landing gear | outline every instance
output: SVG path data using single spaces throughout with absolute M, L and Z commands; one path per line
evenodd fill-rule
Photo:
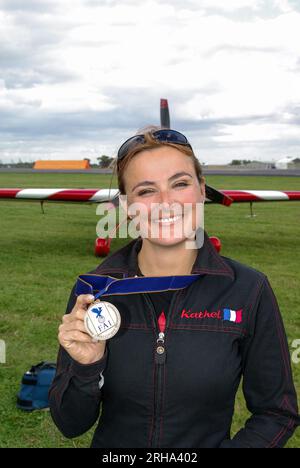
M 246 217 L 248 217 L 252 218 L 256 217 L 256 214 L 254 214 L 253 209 L 253 202 L 250 202 L 250 215 L 246 215 Z
M 109 238 L 97 238 L 95 242 L 95 256 L 102 257 L 104 257 L 108 255 L 110 251 L 111 239 Z
M 214 236 L 210 236 L 209 238 L 216 251 L 219 253 L 220 251 L 222 246 L 221 242 L 219 238 Z

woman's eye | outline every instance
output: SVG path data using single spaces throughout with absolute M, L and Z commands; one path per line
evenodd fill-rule
M 138 191 L 138 196 L 142 196 L 144 195 L 153 193 L 153 191 L 149 190 L 143 190 L 139 192 Z
M 150 195 L 154 193 L 156 191 L 148 189 L 145 189 L 138 192 L 138 196 Z M 173 188 L 180 187 L 185 187 L 190 185 L 190 183 L 186 181 L 180 181 L 182 182 L 178 182 L 173 185 Z
M 184 181 L 180 182 L 179 182 L 174 185 L 174 187 L 182 187 L 187 186 L 190 184 L 187 182 L 182 182 Z

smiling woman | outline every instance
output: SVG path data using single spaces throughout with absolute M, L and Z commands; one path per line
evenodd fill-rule
M 185 136 L 176 131 L 157 127 L 146 127 L 146 133 L 139 134 L 126 141 L 119 150 L 117 161 L 117 170 L 120 193 L 127 196 L 127 208 L 130 218 L 134 218 L 133 214 L 137 211 L 139 215 L 141 234 L 144 239 L 142 250 L 139 256 L 140 265 L 143 265 L 143 271 L 153 275 L 163 275 L 172 270 L 174 274 L 183 274 L 190 270 L 195 258 L 196 250 L 191 251 L 183 241 L 194 238 L 198 228 L 203 227 L 202 209 L 205 198 L 205 190 L 204 179 L 199 161 L 195 156 L 191 146 Z M 172 252 L 168 249 L 168 258 L 164 258 L 166 251 L 162 249 L 159 264 L 156 251 L 154 263 L 151 268 L 152 247 L 167 246 L 172 247 Z M 171 253 L 177 261 L 168 266 Z M 145 254 L 149 260 L 144 261 Z
M 185 242 L 198 231 L 196 207 L 204 202 L 205 188 L 200 166 L 185 136 L 173 130 L 154 129 L 130 138 L 121 147 L 118 154 L 119 189 L 127 196 L 127 209 L 130 217 L 132 205 L 141 204 L 145 214 L 142 235 L 115 253 L 90 274 L 73 289 L 58 335 L 60 344 L 57 372 L 50 394 L 51 415 L 59 428 L 67 437 L 74 437 L 85 432 L 98 420 L 91 447 L 215 448 L 220 447 L 283 447 L 299 423 L 296 392 L 293 384 L 287 340 L 276 299 L 266 276 L 262 273 L 231 259 L 219 255 L 212 246 L 205 231 L 203 245 L 188 249 Z M 97 295 L 113 305 L 121 313 L 121 327 L 111 339 L 94 342 L 84 325 L 87 310 Z M 232 439 L 230 433 L 236 393 L 242 377 L 245 402 L 252 415 Z M 176 227 L 187 223 L 188 231 L 175 236 Z M 114 327 L 114 323 L 103 321 L 101 327 Z M 191 208 L 187 215 L 183 209 L 187 203 Z M 156 227 L 155 235 L 150 227 L 153 223 Z

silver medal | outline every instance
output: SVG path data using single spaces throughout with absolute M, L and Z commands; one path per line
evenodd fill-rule
M 90 336 L 98 341 L 106 340 L 112 338 L 116 334 L 120 327 L 121 321 L 120 313 L 116 307 L 112 304 L 108 302 L 99 301 L 96 301 L 88 308 L 84 318 L 85 327 Z

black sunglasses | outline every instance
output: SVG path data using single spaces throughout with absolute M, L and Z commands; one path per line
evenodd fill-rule
M 169 129 L 162 129 L 150 133 L 158 141 L 164 143 L 172 143 L 181 145 L 189 147 L 193 151 L 191 146 L 187 139 L 184 135 L 177 131 Z M 132 150 L 136 146 L 145 143 L 145 135 L 135 135 L 124 142 L 118 150 L 117 159 L 119 161 L 125 157 L 131 149 Z

